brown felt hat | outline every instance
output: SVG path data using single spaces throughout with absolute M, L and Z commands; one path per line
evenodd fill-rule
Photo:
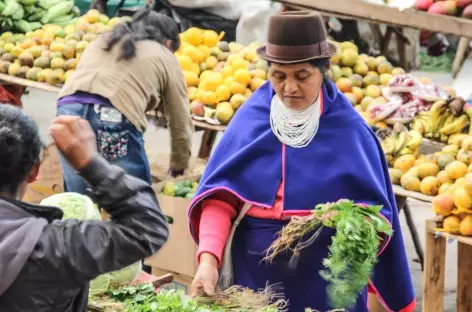
M 337 47 L 332 43 L 327 40 L 327 33 L 321 15 L 313 11 L 296 11 L 292 12 L 285 12 L 274 15 L 270 17 L 267 44 L 257 49 L 257 52 L 261 58 L 274 63 L 289 64 L 302 62 L 316 59 L 329 58 L 336 53 Z

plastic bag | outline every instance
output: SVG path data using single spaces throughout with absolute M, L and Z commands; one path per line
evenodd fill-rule
M 435 102 L 441 100 L 447 100 L 449 97 L 447 93 L 439 87 L 436 85 L 427 85 L 421 84 L 411 93 L 416 97 L 425 101 L 431 102 Z
M 392 77 L 389 82 L 388 86 L 393 93 L 401 93 L 408 92 L 412 93 L 422 84 L 416 78 L 409 74 L 403 74 L 405 75 L 400 75 Z
M 402 106 L 402 101 L 400 100 L 395 100 L 389 102 L 385 104 L 370 105 L 367 111 L 371 114 L 373 123 L 375 123 L 383 120 L 390 116 Z

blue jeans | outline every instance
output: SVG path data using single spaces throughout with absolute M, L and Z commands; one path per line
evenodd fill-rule
M 78 104 L 65 104 L 58 107 L 57 112 L 57 116 L 66 115 L 78 116 L 88 121 L 97 138 L 97 148 L 100 154 L 111 163 L 124 169 L 128 174 L 141 179 L 147 182 L 151 185 L 152 181 L 148 159 L 145 152 L 143 134 L 122 115 L 121 122 L 105 121 L 100 118 L 100 111 L 105 107 L 97 105 L 76 103 Z M 60 159 L 62 167 L 64 180 L 64 187 L 66 192 L 76 192 L 84 195 L 88 184 L 78 174 L 74 168 L 60 154 Z

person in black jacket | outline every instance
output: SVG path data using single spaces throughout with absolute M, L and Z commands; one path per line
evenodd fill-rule
M 11 312 L 85 312 L 87 307 L 89 281 L 104 273 L 120 269 L 156 253 L 166 241 L 168 234 L 168 227 L 151 186 L 140 180 L 126 174 L 121 168 L 111 165 L 97 153 L 95 137 L 87 122 L 79 117 L 65 116 L 56 118 L 50 129 L 50 133 L 61 153 L 91 186 L 90 197 L 111 215 L 111 222 L 95 221 L 61 220 L 63 214 L 59 208 L 32 205 L 21 201 L 28 183 L 35 181 L 38 173 L 42 148 L 36 123 L 18 108 L 3 104 L 0 108 L 0 311 Z

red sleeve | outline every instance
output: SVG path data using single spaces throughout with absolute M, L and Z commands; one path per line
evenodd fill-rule
M 197 262 L 199 262 L 200 256 L 203 253 L 209 253 L 215 256 L 218 261 L 218 266 L 222 264 L 222 259 L 225 246 L 228 239 L 232 224 L 232 220 L 236 217 L 236 209 L 239 205 L 239 200 L 231 194 L 225 192 L 216 194 L 202 202 L 202 212 L 200 220 L 199 247 L 197 254 Z

